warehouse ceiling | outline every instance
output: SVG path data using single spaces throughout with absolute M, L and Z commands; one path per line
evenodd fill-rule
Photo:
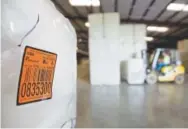
M 188 38 L 188 11 L 170 11 L 166 9 L 169 4 L 172 3 L 181 3 L 188 4 L 188 0 L 100 0 L 100 5 L 99 7 L 87 6 L 74 6 L 70 5 L 69 0 L 52 0 L 56 6 L 64 15 L 66 17 L 71 21 L 77 32 L 78 40 L 79 42 L 87 44 L 88 34 L 88 29 L 85 25 L 85 22 L 87 22 L 87 18 L 88 14 L 95 13 L 118 12 L 120 13 L 121 19 L 121 23 L 143 23 L 148 25 L 163 26 L 169 27 L 168 31 L 164 33 L 154 32 L 147 32 L 147 35 L 150 36 L 154 37 L 154 42 L 171 41 L 176 41 L 181 39 Z

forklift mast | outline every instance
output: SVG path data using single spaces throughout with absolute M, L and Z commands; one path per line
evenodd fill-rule
M 160 48 L 156 49 L 156 51 L 154 53 L 153 59 L 151 65 L 153 71 L 156 67 L 157 63 L 157 62 L 159 58 L 160 54 L 164 49 Z

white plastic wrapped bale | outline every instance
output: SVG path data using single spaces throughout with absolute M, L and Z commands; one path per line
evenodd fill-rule
M 97 14 L 90 14 L 89 17 L 89 21 L 90 25 L 89 30 L 89 34 L 90 38 L 94 39 L 105 38 L 113 38 L 111 39 L 118 38 L 119 36 L 119 31 L 120 17 L 118 13 L 102 13 L 104 14 L 99 13 Z
M 120 26 L 120 50 L 119 48 L 121 67 L 121 79 L 126 80 L 127 80 L 127 77 L 128 73 L 127 73 L 129 69 L 127 69 L 128 62 L 132 57 L 135 52 L 137 57 L 137 58 L 141 58 L 142 54 L 142 51 L 147 49 L 146 46 L 146 42 L 144 38 L 146 35 L 146 25 L 142 24 L 124 24 Z
M 122 24 L 124 25 L 120 25 L 120 34 L 119 32 L 120 36 L 120 41 L 119 52 L 120 66 L 121 80 L 126 80 L 127 78 L 127 62 L 131 57 L 133 53 L 134 48 L 133 45 L 133 25 L 131 24 Z
M 53 128 L 70 127 L 75 125 L 76 109 L 76 58 L 76 33 L 69 21 L 61 14 L 56 9 L 50 0 L 2 0 L 2 40 L 1 65 L 2 71 L 1 108 L 1 123 L 3 128 Z
M 104 32 L 103 23 L 103 19 L 104 15 L 102 14 L 91 14 L 88 16 L 90 25 L 89 30 L 89 37 L 93 39 L 96 39 L 103 38 Z
M 104 22 L 103 20 L 104 28 L 104 34 L 105 38 L 115 39 L 119 38 L 119 31 L 120 21 L 120 17 L 119 13 L 104 13 Z
M 146 32 L 146 25 L 142 24 L 137 24 L 133 25 L 133 33 L 135 33 L 134 35 L 134 39 L 135 47 L 134 45 L 137 55 L 137 57 L 140 58 L 142 57 L 142 50 L 146 50 L 147 49 L 146 40 L 145 42 Z
M 118 43 L 114 43 L 118 41 L 116 40 L 111 40 L 105 39 L 95 40 L 89 39 L 90 51 L 89 49 L 90 59 L 90 80 L 91 84 L 96 85 L 118 85 L 120 82 L 120 63 L 118 57 L 119 56 L 118 49 Z
M 91 84 L 96 85 L 118 85 L 120 82 L 120 72 L 119 51 L 119 18 L 120 20 L 119 15 L 118 13 L 107 13 L 103 14 L 93 14 L 89 15 L 89 21 L 90 25 L 89 32 L 89 52 L 90 58 L 89 56 L 90 64 L 90 80 Z
M 138 58 L 136 59 L 132 59 L 128 60 L 127 64 L 126 67 L 127 65 L 126 71 L 127 69 L 127 82 L 130 84 L 143 84 L 145 80 L 146 75 L 145 74 L 145 67 L 143 59 L 138 59 Z
M 132 57 L 133 53 L 136 53 L 138 58 L 142 58 L 141 57 L 142 50 L 146 50 L 147 49 L 146 40 L 145 42 L 146 30 L 146 25 L 142 24 L 124 24 L 120 26 L 120 57 L 120 61 L 123 60 L 127 60 Z
M 134 39 L 137 44 L 145 44 L 146 43 L 145 39 L 146 33 L 146 25 L 144 24 L 133 24 L 133 31 Z
M 131 58 L 134 48 L 133 47 L 133 28 L 132 26 L 134 25 L 130 24 L 123 24 L 125 25 L 120 25 L 120 48 L 119 46 L 120 50 L 119 52 L 120 54 L 120 61 L 124 61 L 129 59 L 130 58 Z

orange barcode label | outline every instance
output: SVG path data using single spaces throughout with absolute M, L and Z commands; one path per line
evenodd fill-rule
M 55 69 L 57 54 L 42 50 L 27 46 L 26 46 L 23 57 L 21 70 L 19 83 L 17 97 L 17 105 L 25 104 L 38 101 L 44 100 L 52 98 L 52 90 L 53 80 Z

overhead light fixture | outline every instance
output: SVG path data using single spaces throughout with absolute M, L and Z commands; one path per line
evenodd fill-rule
M 187 4 L 179 3 L 171 3 L 167 6 L 167 10 L 174 11 L 183 11 L 186 5 Z
M 87 27 L 91 26 L 90 25 L 89 22 L 86 22 L 85 25 Z
M 69 3 L 73 6 L 100 6 L 100 1 L 98 0 L 69 0 Z
M 145 37 L 145 40 L 149 42 L 154 40 L 154 38 L 152 37 Z
M 80 38 L 79 37 L 78 42 L 82 42 L 82 39 Z
M 188 5 L 187 5 L 183 8 L 184 9 L 182 10 L 187 12 L 188 10 Z
M 160 32 L 165 32 L 169 30 L 169 28 L 167 27 L 157 27 L 157 31 Z
M 164 27 L 152 26 L 148 26 L 147 29 L 147 31 L 156 32 L 165 32 L 169 30 L 169 28 L 168 27 Z
M 100 6 L 100 0 L 89 0 L 91 1 L 91 5 L 95 7 Z

